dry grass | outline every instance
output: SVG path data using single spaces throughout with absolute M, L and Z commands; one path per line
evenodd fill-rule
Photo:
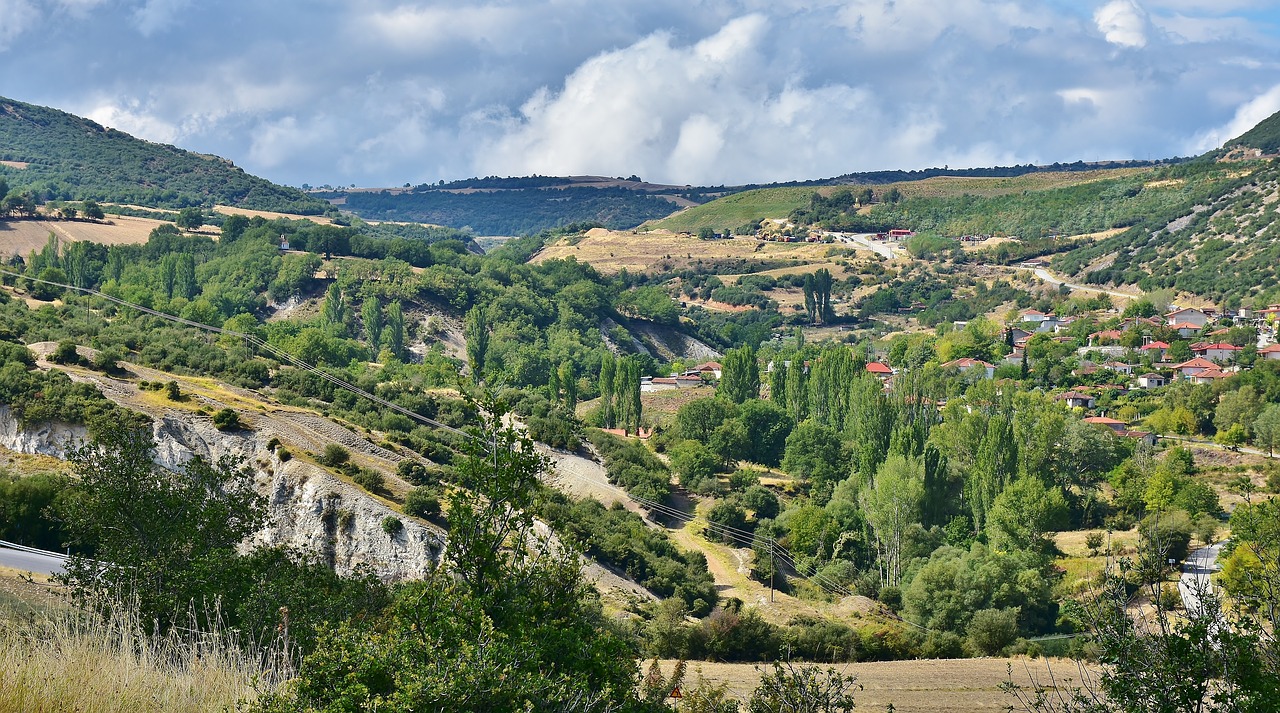
M 1034 680 L 1046 684 L 1053 680 L 1068 686 L 1081 677 L 1074 661 L 982 658 L 853 663 L 836 665 L 837 670 L 856 677 L 862 688 L 853 695 L 860 711 L 883 711 L 890 703 L 898 713 L 970 713 L 976 711 L 1004 711 L 1018 702 L 1000 689 L 1000 685 L 1011 678 L 1015 683 L 1027 685 Z M 699 669 L 708 682 L 728 684 L 730 696 L 746 701 L 759 681 L 760 673 L 753 664 L 733 664 L 706 662 L 689 662 L 686 686 L 696 683 Z M 669 673 L 676 662 L 664 661 L 661 668 Z
M 579 239 L 566 239 L 548 246 L 538 253 L 530 262 L 539 263 L 549 259 L 574 257 L 580 262 L 587 262 L 604 274 L 614 274 L 624 268 L 631 272 L 678 269 L 698 262 L 739 259 L 753 261 L 793 259 L 803 263 L 828 261 L 827 252 L 833 246 L 824 244 L 760 242 L 754 238 L 740 237 L 729 240 L 704 241 L 690 236 L 663 230 L 640 232 L 593 229 Z
M 145 243 L 152 229 L 166 223 L 152 219 L 126 216 L 110 216 L 106 222 L 25 220 L 0 222 L 0 256 L 20 255 L 25 256 L 33 250 L 39 251 L 46 245 L 49 233 L 53 232 L 64 242 L 88 241 L 108 245 Z
M 214 635 L 195 637 L 173 635 L 155 639 L 145 636 L 137 621 L 127 615 L 107 620 L 64 612 L 29 621 L 0 621 L 0 713 L 75 711 L 82 713 L 148 713 L 234 710 L 238 702 L 255 699 L 254 681 L 269 678 L 253 657 L 245 655 L 223 637 Z
M 215 212 L 226 215 L 241 215 L 247 217 L 261 217 L 267 220 L 282 218 L 293 220 L 308 220 L 315 223 L 327 225 L 332 223 L 332 219 L 322 216 L 308 216 L 267 211 L 252 210 L 232 206 L 218 205 L 213 208 Z

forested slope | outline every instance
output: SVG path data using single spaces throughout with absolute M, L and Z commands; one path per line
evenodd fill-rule
M 281 186 L 244 172 L 227 160 L 141 140 L 117 130 L 105 128 L 92 121 L 53 109 L 0 98 L 0 159 L 17 165 L 0 165 L 0 176 L 13 188 L 29 190 L 40 200 L 93 200 L 172 208 L 219 203 L 255 209 L 301 214 L 320 214 L 329 206 L 295 189 Z

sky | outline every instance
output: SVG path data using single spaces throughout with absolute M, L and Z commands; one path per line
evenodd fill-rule
M 474 2 L 418 0 L 0 0 L 0 95 L 70 111 L 143 138 L 225 157 L 252 173 L 286 184 L 392 186 L 489 175 L 635 175 L 657 183 L 708 185 L 814 179 L 858 171 L 1157 158 L 1195 154 L 1217 146 L 1280 109 L 1280 0 L 501 0 Z

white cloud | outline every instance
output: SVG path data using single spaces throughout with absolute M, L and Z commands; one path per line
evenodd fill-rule
M 1132 0 L 1113 0 L 1097 10 L 1094 15 L 1095 24 L 1109 42 L 1116 45 L 1132 48 L 1141 48 L 1147 45 L 1146 29 L 1147 23 L 1147 15 L 1140 6 Z
M 0 0 L 0 51 L 8 50 L 11 42 L 39 22 L 41 16 L 39 10 L 28 0 Z
M 137 104 L 123 105 L 111 103 L 103 103 L 95 106 L 85 112 L 85 116 L 104 126 L 116 129 L 153 142 L 171 144 L 177 141 L 181 134 L 176 126 L 163 118 L 145 110 Z
M 144 4 L 133 12 L 133 18 L 136 28 L 143 36 L 148 37 L 165 30 L 176 23 L 180 14 L 189 6 L 191 0 L 146 0 Z
M 420 7 L 405 5 L 388 11 L 376 12 L 368 16 L 366 23 L 376 36 L 385 39 L 398 48 L 421 52 L 430 52 L 448 40 L 457 39 L 484 44 L 492 48 L 515 47 L 523 29 L 520 24 L 527 12 L 520 7 L 489 5 Z
M 1218 148 L 1228 141 L 1246 132 L 1268 117 L 1280 110 L 1280 85 L 1276 85 L 1261 95 L 1239 106 L 1231 120 L 1224 125 L 1213 128 L 1196 136 L 1189 144 L 1189 151 L 1198 153 Z

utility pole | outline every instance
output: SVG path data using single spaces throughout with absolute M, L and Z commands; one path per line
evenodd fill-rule
M 774 602 L 774 579 L 776 571 L 774 553 L 774 542 L 771 538 L 769 541 L 770 557 L 770 603 Z

